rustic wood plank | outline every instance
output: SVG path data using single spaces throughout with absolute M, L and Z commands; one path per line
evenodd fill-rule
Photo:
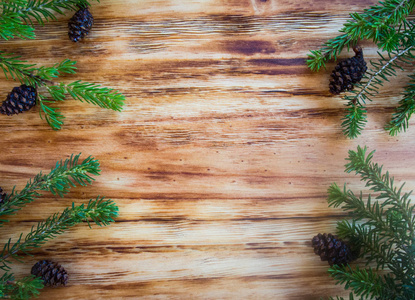
M 317 299 L 321 296 L 345 293 L 326 275 L 327 265 L 319 261 L 310 248 L 310 239 L 315 233 L 333 231 L 337 220 L 344 216 L 343 212 L 328 207 L 325 200 L 327 188 L 331 182 L 348 182 L 353 190 L 364 188 L 358 178 L 342 172 L 347 151 L 361 144 L 377 150 L 375 158 L 401 182 L 406 181 L 408 190 L 415 188 L 415 177 L 412 171 L 415 130 L 410 128 L 408 132 L 392 138 L 382 129 L 399 97 L 396 89 L 405 84 L 397 80 L 384 87 L 384 96 L 369 105 L 369 124 L 360 139 L 352 141 L 344 139 L 339 126 L 343 113 L 343 103 L 327 93 L 329 71 L 313 74 L 304 66 L 308 49 L 316 48 L 329 37 L 333 37 L 350 12 L 361 10 L 376 1 L 346 0 L 320 1 L 278 0 L 179 1 L 175 0 L 152 1 L 112 0 L 93 5 L 92 10 L 96 21 L 90 37 L 76 45 L 66 39 L 66 16 L 37 29 L 38 41 L 1 42 L 2 50 L 17 53 L 34 62 L 48 65 L 65 58 L 78 60 L 78 76 L 66 76 L 61 80 L 68 82 L 79 79 L 101 83 L 119 89 L 128 96 L 125 110 L 120 114 L 73 101 L 58 103 L 67 118 L 62 131 L 54 132 L 39 118 L 36 110 L 11 118 L 0 116 L 0 133 L 3 149 L 0 164 L 1 187 L 8 191 L 15 185 L 20 188 L 40 170 L 47 171 L 57 160 L 79 152 L 99 158 L 103 173 L 90 188 L 75 188 L 65 199 L 57 199 L 48 194 L 10 218 L 10 224 L 0 229 L 0 237 L 15 237 L 50 214 L 63 209 L 74 201 L 79 204 L 100 194 L 116 200 L 120 207 L 118 222 L 107 228 L 91 229 L 80 225 L 52 241 L 13 268 L 18 276 L 26 274 L 35 260 L 49 258 L 61 262 L 70 273 L 69 288 L 45 289 L 40 299 L 139 299 Z M 16 83 L 1 80 L 2 98 Z M 364 43 L 367 58 L 375 57 L 376 49 L 369 43 Z

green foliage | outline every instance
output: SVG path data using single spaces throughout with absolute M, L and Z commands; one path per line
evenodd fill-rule
M 366 186 L 375 194 L 364 197 L 363 193 L 356 195 L 344 185 L 343 189 L 334 183 L 328 188 L 328 200 L 329 206 L 340 207 L 351 215 L 352 220 L 340 220 L 337 225 L 337 232 L 339 237 L 348 241 L 355 248 L 360 249 L 359 256 L 365 263 L 365 267 L 335 266 L 330 267 L 329 272 L 338 284 L 345 284 L 345 289 L 351 289 L 356 296 L 360 296 L 366 299 L 414 299 L 415 295 L 414 285 L 415 281 L 415 217 L 413 213 L 415 205 L 411 204 L 410 198 L 411 192 L 403 192 L 403 185 L 395 186 L 394 178 L 390 176 L 388 172 L 383 172 L 383 167 L 372 161 L 374 152 L 367 153 L 367 148 L 358 147 L 356 151 L 349 151 L 348 162 L 345 166 L 347 173 L 353 172 L 360 176 L 362 181 L 366 181 Z
M 14 214 L 23 207 L 32 202 L 42 195 L 38 191 L 49 191 L 54 195 L 58 195 L 62 197 L 69 192 L 69 187 L 75 187 L 77 183 L 82 186 L 85 186 L 92 183 L 93 179 L 92 175 L 98 176 L 101 172 L 98 160 L 97 160 L 92 157 L 88 157 L 82 161 L 79 161 L 80 154 L 72 156 L 64 161 L 57 162 L 54 168 L 52 168 L 49 174 L 44 174 L 41 172 L 34 177 L 33 180 L 29 180 L 25 187 L 20 192 L 16 192 L 14 187 L 11 193 L 7 195 L 4 202 L 0 207 L 0 217 Z M 5 222 L 8 220 L 0 220 L 0 226 Z
M 76 62 L 67 59 L 55 64 L 51 67 L 38 67 L 34 64 L 29 64 L 25 61 L 21 60 L 19 56 L 10 55 L 0 51 L 0 66 L 3 70 L 6 78 L 10 77 L 14 80 L 18 80 L 23 84 L 39 87 L 45 86 L 46 90 L 49 94 L 52 100 L 43 95 L 38 88 L 37 101 L 40 107 L 39 113 L 42 119 L 44 115 L 44 118 L 51 127 L 56 130 L 60 129 L 63 124 L 64 116 L 55 108 L 51 106 L 57 101 L 64 101 L 69 94 L 73 99 L 96 105 L 103 108 L 117 111 L 121 111 L 125 100 L 125 96 L 111 88 L 103 87 L 97 84 L 80 81 L 79 80 L 68 84 L 61 83 L 55 84 L 52 80 L 56 79 L 62 74 L 76 74 Z
M 350 138 L 355 138 L 360 135 L 366 123 L 366 112 L 365 103 L 373 100 L 384 81 L 388 81 L 388 77 L 397 76 L 396 70 L 404 70 L 403 66 L 413 69 L 415 58 L 415 22 L 406 18 L 413 12 L 415 5 L 415 0 L 386 0 L 365 10 L 361 13 L 350 13 L 351 20 L 345 23 L 340 35 L 327 41 L 320 50 L 311 50 L 307 62 L 310 69 L 318 72 L 329 60 L 336 59 L 345 47 L 347 51 L 361 40 L 370 40 L 377 44 L 379 60 L 370 62 L 371 67 L 358 85 L 345 96 L 347 111 L 342 124 L 344 134 Z M 410 103 L 414 101 L 412 91 L 413 87 L 410 83 L 405 91 L 404 96 L 390 123 L 386 128 L 392 136 L 407 129 L 409 119 L 412 113 Z
M 55 130 L 60 130 L 63 124 L 64 116 L 58 109 L 52 106 L 58 101 L 64 101 L 68 95 L 76 100 L 89 103 L 103 108 L 117 111 L 121 111 L 125 100 L 125 96 L 111 88 L 103 87 L 97 84 L 85 82 L 78 80 L 69 84 L 57 83 L 53 81 L 63 74 L 76 74 L 76 61 L 66 59 L 50 67 L 38 66 L 29 63 L 18 56 L 0 51 L 0 66 L 4 73 L 7 79 L 11 79 L 20 81 L 20 83 L 36 87 L 37 91 L 37 103 L 40 107 L 39 111 L 40 117 L 45 119 L 48 124 Z M 24 39 L 31 39 L 35 38 L 33 24 L 36 22 L 42 25 L 47 21 L 56 19 L 55 14 L 65 14 L 66 10 L 77 10 L 81 7 L 85 7 L 90 5 L 87 0 L 26 0 L 0 1 L 0 10 L 2 14 L 0 17 L 0 38 L 7 40 L 16 37 Z M 43 92 L 47 92 L 50 97 L 43 95 Z
M 118 208 L 114 202 L 103 197 L 89 200 L 88 204 L 75 205 L 75 203 L 61 212 L 55 213 L 31 228 L 30 232 L 26 234 L 21 233 L 15 242 L 10 238 L 4 245 L 0 253 L 0 269 L 5 272 L 0 279 L 0 298 L 13 299 L 27 299 L 37 296 L 43 287 L 42 279 L 29 276 L 15 281 L 13 273 L 10 273 L 12 261 L 21 261 L 24 255 L 30 255 L 31 251 L 36 249 L 63 232 L 79 223 L 86 222 L 91 229 L 91 221 L 99 226 L 109 225 L 118 216 Z M 23 190 L 17 194 L 14 189 L 4 200 L 0 207 L 0 216 L 15 214 L 21 208 L 41 195 L 38 191 L 49 191 L 54 195 L 64 196 L 69 190 L 69 188 L 78 185 L 84 186 L 92 183 L 94 175 L 100 175 L 99 162 L 91 156 L 80 162 L 80 155 L 72 155 L 69 159 L 58 161 L 49 173 L 45 175 L 41 172 L 28 182 Z M 0 226 L 4 224 L 8 220 L 1 220 Z
M 7 40 L 16 37 L 24 39 L 34 39 L 35 35 L 33 26 L 35 21 L 43 26 L 45 21 L 56 20 L 55 13 L 63 15 L 65 14 L 64 10 L 69 10 L 76 11 L 80 7 L 90 6 L 89 2 L 85 0 L 15 0 L 11 1 L 0 1 L 0 8 L 1 15 L 0 22 L 0 38 Z
M 399 132 L 404 131 L 408 128 L 408 123 L 410 118 L 415 111 L 415 74 L 410 76 L 409 75 L 410 80 L 409 84 L 405 88 L 405 90 L 403 94 L 403 98 L 400 100 L 399 105 L 396 109 L 396 111 L 393 115 L 392 119 L 386 127 L 386 131 L 387 129 L 392 136 L 397 135 Z
M 13 275 L 6 272 L 0 279 L 0 299 L 28 299 L 36 297 L 40 294 L 40 291 L 44 286 L 41 278 L 37 278 L 32 275 L 23 278 L 19 280 L 15 280 Z

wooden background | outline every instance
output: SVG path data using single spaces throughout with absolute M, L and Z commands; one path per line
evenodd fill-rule
M 404 80 L 394 80 L 377 100 L 369 105 L 369 122 L 364 134 L 356 140 L 348 140 L 341 134 L 340 123 L 344 107 L 339 97 L 333 97 L 327 92 L 330 69 L 311 74 L 304 62 L 309 49 L 316 49 L 327 39 L 335 36 L 350 12 L 361 11 L 376 0 L 188 0 L 109 0 L 94 4 L 91 10 L 95 18 L 94 29 L 85 41 L 75 44 L 67 39 L 67 16 L 37 29 L 38 41 L 1 42 L 1 49 L 21 55 L 32 62 L 49 65 L 66 58 L 78 60 L 78 75 L 61 78 L 65 83 L 80 79 L 117 88 L 127 96 L 126 108 L 121 114 L 71 100 L 58 104 L 66 118 L 62 131 L 54 132 L 38 117 L 38 109 L 14 117 L 0 116 L 0 131 L 2 154 L 0 158 L 0 185 L 8 192 L 15 184 L 19 189 L 40 170 L 47 172 L 57 160 L 82 151 L 84 157 L 92 155 L 101 161 L 102 174 L 91 187 L 76 188 L 62 200 L 47 194 L 12 218 L 10 223 L 0 230 L 2 240 L 28 230 L 38 221 L 76 202 L 83 203 L 99 194 L 115 200 L 121 209 L 118 222 L 106 228 L 88 229 L 87 225 L 78 225 L 13 267 L 17 276 L 28 274 L 32 265 L 39 259 L 50 259 L 60 262 L 70 274 L 69 287 L 44 290 L 40 299 L 315 299 L 321 296 L 344 294 L 342 287 L 336 286 L 326 273 L 328 265 L 313 254 L 309 241 L 317 233 L 334 231 L 336 221 L 343 216 L 341 211 L 326 207 L 326 190 L 331 182 L 347 182 L 357 191 L 364 187 L 357 177 L 343 172 L 347 151 L 361 144 L 377 150 L 375 158 L 394 174 L 398 182 L 407 181 L 406 190 L 415 188 L 414 162 L 415 124 L 413 120 L 409 132 L 391 138 L 382 128 L 390 118 Z M 3 99 L 16 83 L 1 78 L 0 94 Z M 369 42 L 363 47 L 367 58 L 376 57 L 376 50 Z

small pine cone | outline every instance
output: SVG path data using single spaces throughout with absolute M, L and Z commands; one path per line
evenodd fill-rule
M 80 41 L 82 39 L 88 34 L 92 27 L 93 23 L 94 20 L 92 15 L 89 11 L 88 8 L 82 8 L 77 11 L 69 21 L 68 24 L 69 31 L 68 32 L 69 37 L 71 41 L 76 42 Z
M 319 255 L 322 261 L 328 261 L 330 266 L 337 265 L 344 265 L 354 260 L 355 256 L 352 251 L 350 247 L 343 241 L 339 239 L 331 234 L 319 234 L 313 237 L 312 241 L 312 245 L 314 248 L 315 255 Z
M 2 104 L 0 108 L 0 113 L 10 115 L 17 114 L 26 111 L 30 110 L 36 103 L 37 96 L 37 92 L 34 87 L 25 85 L 21 85 L 21 86 L 13 88 L 12 92 L 8 94 L 7 98 Z
M 353 89 L 354 84 L 358 83 L 363 77 L 367 69 L 367 66 L 363 56 L 363 52 L 361 47 L 354 47 L 355 56 L 342 61 L 337 64 L 334 70 L 331 75 L 329 87 L 332 94 L 338 94 L 345 91 Z
M 6 193 L 3 193 L 3 190 L 0 186 L 0 206 L 3 204 L 5 199 L 7 195 Z
M 55 287 L 63 285 L 64 287 L 67 283 L 68 279 L 68 275 L 65 269 L 57 263 L 47 260 L 41 260 L 34 265 L 31 270 L 31 274 L 41 278 L 44 282 L 44 286 L 53 286 Z

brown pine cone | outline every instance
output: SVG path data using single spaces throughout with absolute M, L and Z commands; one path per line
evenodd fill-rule
M 314 248 L 315 255 L 319 255 L 322 261 L 328 261 L 330 266 L 335 265 L 344 265 L 349 263 L 355 259 L 355 256 L 348 244 L 331 234 L 319 234 L 313 237 L 312 241 L 312 245 Z
M 77 11 L 69 21 L 68 24 L 68 29 L 69 27 L 68 33 L 70 40 L 74 42 L 77 42 L 84 38 L 88 34 L 92 27 L 94 20 L 92 15 L 88 9 L 89 8 L 82 8 Z
M 352 90 L 355 84 L 361 81 L 367 69 L 366 63 L 363 57 L 363 52 L 361 47 L 354 47 L 355 56 L 339 62 L 336 66 L 334 70 L 331 75 L 329 87 L 331 94 L 338 94 L 348 90 Z
M 11 93 L 9 93 L 6 99 L 0 107 L 0 113 L 10 115 L 21 113 L 25 111 L 30 110 L 36 103 L 37 96 L 37 92 L 34 87 L 25 85 L 21 85 L 21 86 L 13 88 Z
M 0 206 L 3 204 L 7 195 L 6 193 L 3 193 L 3 190 L 0 186 Z
M 62 266 L 57 263 L 47 260 L 41 260 L 34 265 L 31 270 L 31 274 L 32 274 L 38 277 L 41 277 L 44 282 L 44 286 L 51 286 L 55 287 L 63 285 L 64 287 L 67 283 L 68 279 L 68 275 L 66 271 Z

